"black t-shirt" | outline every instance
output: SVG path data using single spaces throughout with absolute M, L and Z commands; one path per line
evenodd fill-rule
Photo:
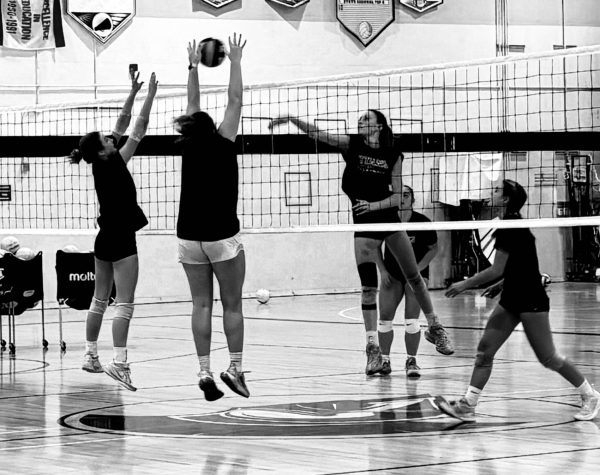
M 545 302 L 547 306 L 547 296 L 541 281 L 535 242 L 535 238 L 528 228 L 515 228 L 513 229 L 499 229 L 494 233 L 495 241 L 495 248 L 503 251 L 509 254 L 503 274 L 504 280 L 503 289 L 500 304 L 531 310 L 538 308 L 543 311 Z
M 240 225 L 237 215 L 239 173 L 235 143 L 217 134 L 211 141 L 189 140 L 183 143 L 180 204 L 177 226 L 177 236 L 182 239 L 200 241 L 215 241 L 229 238 L 240 232 Z
M 137 202 L 137 194 L 135 184 L 126 164 L 119 152 L 114 153 L 105 160 L 95 160 L 92 165 L 92 171 L 99 204 L 99 211 L 98 224 L 102 229 L 113 230 L 137 231 L 148 224 L 147 218 Z
M 429 247 L 437 243 L 437 233 L 433 230 L 428 230 L 424 231 L 406 231 L 411 242 L 417 263 L 422 259 L 429 250 Z M 395 279 L 404 280 L 403 275 L 395 258 L 392 253 L 388 250 L 386 245 L 384 252 L 384 263 L 386 268 Z M 431 222 L 427 217 L 420 213 L 413 211 L 408 222 Z M 421 271 L 421 275 L 425 278 L 429 278 L 429 265 Z
M 380 201 L 392 195 L 391 187 L 392 171 L 398 159 L 404 159 L 397 146 L 391 148 L 372 148 L 365 144 L 360 136 L 351 136 L 349 147 L 342 155 L 346 164 L 342 179 L 342 189 L 354 205 L 358 199 L 370 202 Z

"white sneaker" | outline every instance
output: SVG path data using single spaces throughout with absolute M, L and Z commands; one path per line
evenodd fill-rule
M 600 394 L 595 389 L 593 396 L 587 397 L 582 396 L 582 401 L 581 410 L 574 415 L 574 419 L 582 421 L 588 421 L 593 419 L 597 416 L 600 409 Z
M 82 370 L 92 373 L 102 373 L 103 369 L 99 359 L 98 355 L 93 355 L 87 351 L 83 356 Z
M 120 363 L 113 360 L 108 364 L 103 366 L 104 372 L 120 384 L 127 389 L 131 391 L 135 391 L 138 389 L 132 385 L 130 368 L 128 363 Z

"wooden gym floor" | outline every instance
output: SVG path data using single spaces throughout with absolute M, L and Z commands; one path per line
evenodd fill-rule
M 87 374 L 80 369 L 83 346 L 85 312 L 66 310 L 64 328 L 67 351 L 62 355 L 58 346 L 57 310 L 46 310 L 49 351 L 41 351 L 40 313 L 33 310 L 18 318 L 16 358 L 4 351 L 0 357 L 0 473 L 154 474 L 189 473 L 247 474 L 261 473 L 344 474 L 371 473 L 482 474 L 591 474 L 600 471 L 600 418 L 592 422 L 576 422 L 571 418 L 578 404 L 578 395 L 557 375 L 539 365 L 520 330 L 516 332 L 497 356 L 494 372 L 480 404 L 478 423 L 464 425 L 441 414 L 430 401 L 433 395 L 459 396 L 465 391 L 472 366 L 475 345 L 494 303 L 471 294 L 447 300 L 439 290 L 432 295 L 456 346 L 455 356 L 438 355 L 423 338 L 418 360 L 423 376 L 414 382 L 406 379 L 403 369 L 405 355 L 402 326 L 395 326 L 396 338 L 392 353 L 393 373 L 387 377 L 365 377 L 364 337 L 357 294 L 273 298 L 267 305 L 245 300 L 246 332 L 244 367 L 251 396 L 248 400 L 233 394 L 221 384 L 226 396 L 217 402 L 206 402 L 197 386 L 197 364 L 189 327 L 190 302 L 138 305 L 130 333 L 129 355 L 137 393 L 120 388 L 105 374 Z M 555 283 L 550 286 L 551 316 L 557 348 L 577 363 L 591 381 L 600 384 L 600 284 Z M 212 368 L 216 374 L 227 367 L 228 355 L 220 316 L 214 319 Z M 100 339 L 100 358 L 105 362 L 111 357 L 109 310 Z M 396 323 L 402 321 L 400 308 Z

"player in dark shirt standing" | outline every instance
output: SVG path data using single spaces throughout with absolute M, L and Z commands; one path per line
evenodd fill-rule
M 98 132 L 87 133 L 79 142 L 79 149 L 73 151 L 71 157 L 72 163 L 79 163 L 82 159 L 91 164 L 99 206 L 98 225 L 100 229 L 96 238 L 94 247 L 95 259 L 95 291 L 86 321 L 86 349 L 82 369 L 89 372 L 97 373 L 103 371 L 129 390 L 136 391 L 131 381 L 130 369 L 127 360 L 127 342 L 130 322 L 133 315 L 135 291 L 137 284 L 139 266 L 135 233 L 149 223 L 138 204 L 135 185 L 127 165 L 145 134 L 149 121 L 149 116 L 158 84 L 152 72 L 147 96 L 130 136 L 121 148 L 116 147 L 129 126 L 133 102 L 143 83 L 138 82 L 139 72 L 132 80 L 132 89 L 123 107 L 112 134 L 105 136 Z M 100 364 L 97 349 L 97 340 L 114 281 L 116 288 L 116 307 L 112 327 L 114 350 L 113 361 L 104 366 Z
M 450 402 L 440 396 L 435 399 L 439 409 L 451 416 L 467 422 L 475 421 L 475 409 L 482 391 L 491 375 L 494 356 L 511 334 L 518 324 L 522 323 L 525 333 L 539 361 L 546 367 L 557 372 L 579 390 L 582 400 L 581 410 L 573 416 L 578 420 L 590 420 L 596 417 L 600 408 L 600 395 L 584 377 L 575 365 L 558 352 L 555 348 L 549 322 L 549 301 L 541 280 L 534 235 L 526 228 L 500 229 L 495 232 L 495 243 L 496 253 L 492 267 L 478 273 L 466 280 L 451 285 L 446 293 L 446 297 L 453 297 L 469 289 L 504 276 L 504 285 L 499 303 L 490 317 L 478 346 L 476 359 L 469 386 L 464 397 Z M 500 208 L 504 219 L 521 219 L 519 212 L 527 198 L 525 190 L 517 183 L 511 180 L 504 180 L 502 186 L 495 189 L 491 202 Z
M 406 280 L 397 262 L 392 253 L 385 249 L 383 257 L 383 267 L 380 271 L 382 279 L 379 297 L 380 315 L 378 328 L 383 364 L 380 373 L 386 375 L 391 373 L 390 352 L 394 336 L 393 321 L 397 308 L 405 296 L 405 341 L 407 356 L 405 366 L 406 376 L 415 378 L 420 377 L 420 369 L 417 364 L 416 357 L 419 347 L 421 331 L 418 319 L 421 310 L 412 289 L 406 285 Z M 427 285 L 429 276 L 429 264 L 437 252 L 437 232 L 432 231 L 406 231 L 412 245 L 418 268 Z M 400 210 L 401 221 L 414 223 L 421 222 L 431 222 L 426 216 L 413 210 L 415 200 L 413 191 L 411 187 L 404 185 Z
M 194 42 L 188 45 L 189 68 L 188 79 L 188 101 L 186 115 L 175 118 L 175 127 L 182 137 L 179 141 L 182 147 L 181 195 L 177 227 L 179 261 L 185 270 L 192 297 L 192 331 L 200 366 L 199 385 L 207 400 L 212 401 L 223 397 L 223 392 L 216 386 L 210 365 L 210 355 L 212 328 L 213 276 L 218 280 L 223 311 L 223 324 L 230 354 L 230 367 L 219 376 L 230 389 L 242 396 L 250 397 L 242 369 L 242 356 L 244 337 L 244 323 L 242 309 L 242 291 L 245 275 L 245 257 L 243 245 L 239 234 L 240 226 L 237 214 L 238 190 L 238 167 L 235 143 L 241 115 L 243 88 L 241 68 L 242 50 L 246 43 L 235 33 L 229 40 L 230 75 L 227 105 L 223 121 L 217 129 L 211 116 L 200 110 L 198 67 L 201 57 L 201 47 Z
M 354 224 L 387 223 L 399 222 L 398 211 L 402 189 L 402 154 L 384 115 L 380 111 L 372 109 L 364 113 L 358 120 L 358 135 L 330 134 L 295 117 L 281 117 L 271 121 L 271 127 L 290 121 L 311 137 L 335 147 L 339 150 L 346 164 L 342 178 L 342 189 L 351 201 Z M 372 375 L 381 371 L 383 364 L 378 338 L 377 323 L 377 295 L 378 285 L 377 264 L 380 260 L 381 246 L 384 241 L 396 259 L 426 316 L 429 326 L 426 337 L 436 345 L 437 352 L 448 355 L 454 352 L 446 332 L 435 313 L 426 284 L 419 273 L 416 260 L 406 232 L 367 232 L 362 231 L 354 233 L 355 257 L 361 285 L 361 305 L 367 340 L 366 350 L 367 356 L 366 375 Z

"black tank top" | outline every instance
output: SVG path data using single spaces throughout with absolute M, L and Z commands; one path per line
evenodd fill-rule
M 351 136 L 348 150 L 342 154 L 346 164 L 342 179 L 342 189 L 354 204 L 358 199 L 370 202 L 380 201 L 390 196 L 392 192 L 390 188 L 393 168 L 399 158 L 403 158 L 401 152 L 395 148 L 372 148 L 365 144 L 360 136 Z
M 183 143 L 180 204 L 177 226 L 177 236 L 182 239 L 200 241 L 215 241 L 230 238 L 239 232 L 240 226 L 237 215 L 238 193 L 238 167 L 235 143 L 216 134 L 210 142 L 191 139 Z
M 137 194 L 135 184 L 126 164 L 118 151 L 104 160 L 95 160 L 92 165 L 92 171 L 99 204 L 99 216 L 97 220 L 100 228 L 111 230 L 136 231 L 147 225 L 148 221 L 142 210 L 137 203 Z

